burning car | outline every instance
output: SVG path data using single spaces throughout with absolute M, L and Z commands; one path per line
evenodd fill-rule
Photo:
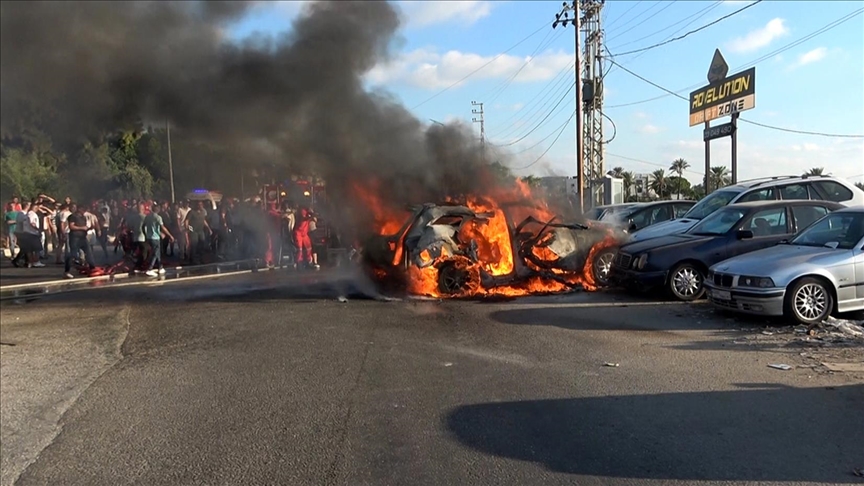
M 620 238 L 612 230 L 557 222 L 555 218 L 544 221 L 528 215 L 516 225 L 506 207 L 484 206 L 480 202 L 466 205 L 446 205 L 428 204 L 412 208 L 410 214 L 398 230 L 370 238 L 363 247 L 363 262 L 379 281 L 422 295 L 459 297 L 483 295 L 521 295 L 564 291 L 576 288 L 596 288 L 603 280 L 602 265 L 594 263 L 597 255 L 614 250 Z

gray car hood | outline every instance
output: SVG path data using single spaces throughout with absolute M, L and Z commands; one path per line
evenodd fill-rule
M 821 266 L 833 264 L 838 253 L 849 250 L 837 250 L 825 247 L 819 247 L 782 244 L 776 246 L 762 249 L 726 260 L 711 267 L 713 271 L 737 275 L 770 276 L 784 270 L 790 270 L 801 265 L 816 266 Z
M 644 228 L 632 234 L 628 241 L 642 241 L 659 237 L 683 233 L 693 227 L 700 220 L 689 218 L 681 218 L 662 222 Z

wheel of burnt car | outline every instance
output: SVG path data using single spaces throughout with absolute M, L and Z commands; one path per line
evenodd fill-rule
M 616 254 L 616 250 L 612 249 L 607 249 L 599 253 L 594 259 L 592 267 L 593 275 L 596 282 L 601 285 L 608 285 L 612 263 Z
M 693 264 L 685 262 L 676 265 L 670 273 L 668 284 L 670 293 L 679 300 L 684 301 L 692 301 L 701 297 L 705 293 L 703 272 Z
M 450 295 L 454 294 L 458 294 L 469 288 L 471 276 L 468 270 L 461 268 L 454 263 L 444 263 L 438 270 L 438 288 L 441 293 Z
M 815 278 L 807 277 L 793 284 L 786 293 L 784 308 L 785 315 L 800 323 L 810 325 L 819 323 L 829 316 L 833 308 L 833 296 L 831 292 L 821 280 Z

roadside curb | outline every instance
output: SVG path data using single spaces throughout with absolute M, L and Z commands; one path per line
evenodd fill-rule
M 38 288 L 53 287 L 67 285 L 84 285 L 91 283 L 105 281 L 114 282 L 112 281 L 127 279 L 135 274 L 123 273 L 117 274 L 107 275 L 92 277 L 78 277 L 74 279 L 64 279 L 8 285 L 0 286 L 0 292 L 4 292 L 32 288 Z M 166 268 L 166 270 L 172 271 L 178 275 L 184 272 L 191 272 L 203 270 L 210 268 L 215 268 L 216 272 L 212 275 L 220 275 L 224 273 L 219 271 L 219 267 L 230 266 L 240 266 L 245 264 L 256 266 L 261 262 L 252 258 L 251 260 L 242 260 L 222 262 L 201 265 L 179 266 Z M 180 277 L 176 278 L 185 280 L 192 277 Z

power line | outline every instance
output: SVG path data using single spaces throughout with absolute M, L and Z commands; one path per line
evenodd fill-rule
M 635 158 L 621 155 L 612 153 L 606 152 L 606 155 L 626 160 L 632 161 L 666 169 L 668 169 L 668 166 L 654 162 L 651 162 L 640 159 Z M 684 169 L 685 172 L 689 172 L 697 175 L 702 176 L 702 174 L 688 169 Z
M 562 85 L 561 80 L 565 79 L 564 75 L 568 73 L 572 74 L 573 70 L 571 65 L 566 65 L 558 74 L 548 82 L 546 84 L 532 99 L 527 102 L 507 118 L 500 122 L 500 126 L 512 127 L 512 125 L 505 125 L 511 120 L 527 108 L 532 105 L 534 101 L 549 90 L 550 93 L 557 87 Z M 548 88 L 554 88 L 551 90 Z
M 518 70 L 506 80 L 494 88 L 493 88 L 492 92 L 497 91 L 497 93 L 489 100 L 489 104 L 495 101 L 509 86 L 518 75 L 536 58 L 535 56 L 544 49 L 545 49 L 559 38 L 563 34 L 563 30 L 557 32 L 557 35 L 549 40 L 544 46 L 543 42 L 554 31 L 548 31 L 546 35 L 538 46 L 528 57 Z
M 649 7 L 638 14 L 630 17 L 628 21 L 623 24 L 620 28 L 623 28 L 628 25 L 635 21 L 647 13 L 652 10 L 662 2 L 659 0 L 649 6 Z M 639 3 L 649 3 L 646 1 L 636 2 Z
M 641 52 L 653 49 L 685 38 L 691 35 L 714 25 L 737 14 L 762 2 L 764 0 L 757 0 L 739 9 L 698 28 L 688 32 L 680 36 L 646 47 L 625 52 L 616 54 L 616 56 L 622 56 Z
M 722 0 L 717 0 L 712 4 L 678 21 L 650 34 L 644 36 L 638 39 L 633 40 L 615 47 L 615 49 L 636 43 L 648 38 L 652 37 L 673 27 L 694 17 L 714 8 L 722 3 Z
M 838 134 L 833 134 L 817 132 L 805 131 L 791 129 L 773 126 L 756 122 L 739 117 L 739 120 L 754 125 L 766 128 L 792 133 L 837 138 L 864 138 L 864 135 Z
M 528 168 L 534 165 L 542 159 L 551 149 L 557 142 L 564 131 L 576 115 L 575 109 L 574 112 L 563 126 L 552 143 L 539 157 L 529 164 L 523 167 L 515 168 L 511 168 L 511 170 L 523 170 Z
M 510 152 L 510 155 L 518 155 L 529 151 L 535 148 L 543 143 L 554 135 L 560 130 L 564 128 L 570 123 L 571 119 L 567 119 L 561 126 L 556 127 L 546 136 L 534 144 L 521 150 L 514 152 Z
M 864 12 L 863 7 L 829 23 L 808 35 L 783 46 L 774 51 L 752 61 L 742 64 L 736 71 L 741 68 L 758 64 L 774 56 L 797 46 L 806 41 L 816 37 L 835 28 L 856 16 Z M 626 107 L 658 100 L 670 96 L 666 94 L 642 100 L 620 104 L 607 106 L 606 109 Z M 678 93 L 686 92 L 699 87 L 705 83 L 697 83 L 681 89 L 676 92 Z
M 648 21 L 652 18 L 661 13 L 670 7 L 675 3 L 670 1 L 665 7 L 659 10 L 650 16 L 644 19 L 640 22 L 632 26 L 628 29 L 612 37 L 612 39 L 619 37 L 621 37 L 627 33 L 638 27 Z
M 555 111 L 572 91 L 575 85 L 574 83 L 570 87 L 559 100 L 558 102 L 537 125 L 528 132 L 521 137 L 513 141 L 506 144 L 494 145 L 497 147 L 505 147 L 514 145 L 520 142 L 526 138 L 543 125 L 544 123 Z
M 542 26 L 509 48 L 494 57 L 489 61 L 468 74 L 459 80 L 426 99 L 417 105 L 411 108 L 412 111 L 436 98 L 445 92 L 461 83 L 465 80 L 491 64 L 498 59 L 514 49 L 535 35 L 548 26 L 548 23 L 544 22 Z
M 864 138 L 864 135 L 834 134 L 821 132 L 803 131 L 773 126 L 751 121 L 740 117 L 739 120 L 765 128 L 792 133 L 827 137 L 838 138 Z M 681 99 L 689 102 L 689 98 L 683 96 L 653 82 L 643 77 L 624 67 L 612 60 L 612 62 L 625 71 L 643 81 L 653 86 Z
M 634 2 L 634 4 L 628 9 L 620 15 L 616 17 L 612 20 L 607 23 L 607 28 L 611 28 L 612 25 L 619 20 L 624 17 L 640 3 L 638 2 Z
M 566 76 L 561 78 L 554 90 L 549 92 L 542 100 L 542 104 L 538 103 L 539 107 L 525 116 L 521 117 L 521 123 L 520 120 L 515 121 L 505 128 L 498 131 L 494 138 L 509 138 L 523 127 L 533 125 L 537 119 L 541 118 L 555 101 L 556 97 L 563 97 L 566 90 L 572 90 L 575 82 Z

